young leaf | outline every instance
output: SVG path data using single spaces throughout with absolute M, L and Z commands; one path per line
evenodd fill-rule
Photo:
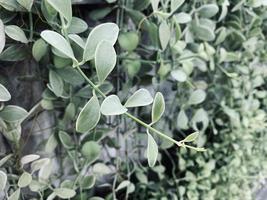
M 166 21 L 164 21 L 160 24 L 159 29 L 159 37 L 162 49 L 163 50 L 165 50 L 169 42 L 171 34 L 170 29 Z
M 194 91 L 193 91 L 190 96 L 188 101 L 189 105 L 194 105 L 202 103 L 205 100 L 206 96 L 206 92 L 204 90 L 198 89 Z
M 118 41 L 122 49 L 126 50 L 127 51 L 133 51 L 138 45 L 139 41 L 139 37 L 137 33 L 132 31 L 132 32 L 121 33 L 119 36 Z
M 82 150 L 81 151 L 83 155 L 87 160 L 89 162 L 93 162 L 98 158 L 100 154 L 101 148 L 99 144 L 93 141 L 88 141 L 90 142 L 87 142 L 82 146 Z
M 35 58 L 35 60 L 39 62 L 44 56 L 47 52 L 48 48 L 47 42 L 46 44 L 43 39 L 38 39 L 38 40 L 34 42 L 32 49 L 32 53 L 34 58 Z
M 116 24 L 112 23 L 104 23 L 95 27 L 90 33 L 87 39 L 84 52 L 83 55 L 83 60 L 84 62 L 90 60 L 94 58 L 96 49 L 99 43 L 103 40 L 110 42 L 113 46 L 118 38 L 119 28 Z
M 66 149 L 69 149 L 74 147 L 72 138 L 69 136 L 69 134 L 63 131 L 59 131 L 59 138 L 61 142 Z
M 67 30 L 68 33 L 71 34 L 78 34 L 83 32 L 87 30 L 88 26 L 86 22 L 83 20 L 77 17 L 72 17 L 71 23 Z
M 162 94 L 163 93 L 157 92 L 155 96 L 152 108 L 152 124 L 156 123 L 161 117 L 163 114 L 165 110 L 165 103 L 164 98 Z
M 1 192 L 5 189 L 7 181 L 7 177 L 6 173 L 0 170 L 0 192 Z
M 154 139 L 151 135 L 151 134 L 147 132 L 148 137 L 147 152 L 147 157 L 149 166 L 152 167 L 154 166 L 157 160 L 158 152 L 158 146 Z
M 101 106 L 100 110 L 103 115 L 108 115 L 106 116 L 113 115 L 120 115 L 125 113 L 126 111 L 127 113 L 127 108 L 126 108 L 122 105 L 118 96 L 114 95 L 109 95 L 111 96 L 106 97 L 102 103 Z
M 199 135 L 199 132 L 195 132 L 189 135 L 183 140 L 181 141 L 186 142 L 192 142 L 196 140 Z
M 8 200 L 19 200 L 20 196 L 20 192 L 21 192 L 20 188 L 18 189 L 13 193 L 12 193 L 10 197 L 8 197 Z
M 4 107 L 4 109 L 0 111 L 0 117 L 4 120 L 8 122 L 14 122 L 23 120 L 28 114 L 28 112 L 24 109 L 20 107 L 12 105 L 7 105 L 9 106 Z
M 188 129 L 188 118 L 184 110 L 181 110 L 178 115 L 177 120 L 177 126 L 181 129 Z
M 11 98 L 11 96 L 8 90 L 1 84 L 0 85 L 0 102 L 5 102 L 10 100 Z
M 17 0 L 17 2 L 29 12 L 30 12 L 32 7 L 33 3 L 34 0 Z
M 54 191 L 55 194 L 59 197 L 63 199 L 69 199 L 75 196 L 76 194 L 75 190 L 70 189 L 66 188 L 56 188 Z
M 0 54 L 1 54 L 5 46 L 5 31 L 3 22 L 0 18 Z
M 62 36 L 56 32 L 48 30 L 46 30 L 41 33 L 41 37 L 48 43 L 55 48 L 61 53 L 74 60 L 76 60 L 76 57 L 75 59 L 73 51 L 70 45 L 63 36 Z
M 20 177 L 18 181 L 18 186 L 21 188 L 28 186 L 31 182 L 32 181 L 32 177 L 30 173 L 26 172 L 23 172 L 23 173 Z
M 116 53 L 114 48 L 112 44 L 108 41 L 101 41 L 98 45 L 96 49 L 95 56 L 95 65 L 97 73 L 98 78 L 100 83 L 103 83 L 104 81 L 114 68 L 116 64 Z
M 7 25 L 9 26 L 5 26 L 5 33 L 11 38 L 17 41 L 24 43 L 28 43 L 28 40 L 23 30 L 19 27 L 15 25 Z
M 96 96 L 93 96 L 87 103 L 83 108 L 80 113 L 77 119 L 76 124 L 76 130 L 81 133 L 86 133 L 94 128 L 97 124 L 99 120 L 101 115 L 100 112 L 100 107 L 98 99 Z
M 198 12 L 200 16 L 206 18 L 210 18 L 217 14 L 219 10 L 218 6 L 215 4 L 208 4 L 204 5 L 199 8 L 198 7 Z
M 153 99 L 151 95 L 148 90 L 144 89 L 140 89 L 138 90 L 130 97 L 129 98 L 126 102 L 125 105 L 125 107 L 134 107 L 145 106 L 150 105 L 153 101 Z
M 171 73 L 172 77 L 176 80 L 180 82 L 185 82 L 187 79 L 187 74 L 182 70 L 176 69 L 178 70 L 173 70 Z
M 31 154 L 29 155 L 27 155 L 21 158 L 21 161 L 20 161 L 23 168 L 23 165 L 30 163 L 40 158 L 40 156 L 39 155 Z
M 72 13 L 71 0 L 64 0 L 64 4 L 62 1 L 63 0 L 47 0 L 48 3 L 68 21 L 68 23 L 70 23 L 72 18 Z

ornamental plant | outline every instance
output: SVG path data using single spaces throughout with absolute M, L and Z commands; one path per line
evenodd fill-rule
M 0 198 L 13 200 L 22 199 L 173 199 L 207 200 L 226 199 L 254 199 L 265 177 L 266 165 L 265 131 L 266 127 L 266 72 L 265 31 L 266 1 L 256 1 L 200 0 L 194 1 L 172 0 L 107 0 L 98 5 L 99 1 L 85 1 L 57 0 L 0 0 L 0 150 Z

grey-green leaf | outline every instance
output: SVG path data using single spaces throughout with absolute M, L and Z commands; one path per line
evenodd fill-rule
M 177 120 L 177 124 L 178 128 L 183 129 L 188 129 L 188 118 L 184 110 L 181 110 L 178 115 Z
M 158 10 L 158 7 L 160 0 L 150 0 L 152 7 L 154 12 Z
M 18 3 L 28 11 L 30 12 L 33 5 L 33 1 L 35 0 L 16 0 Z
M 187 13 L 182 12 L 175 15 L 175 17 L 177 22 L 181 24 L 185 24 L 191 21 L 192 19 L 191 15 Z
M 189 99 L 188 103 L 190 104 L 188 105 L 194 105 L 202 103 L 205 100 L 206 96 L 206 92 L 204 90 L 198 89 L 194 91 L 193 91 L 190 96 Z
M 7 177 L 6 173 L 0 170 L 0 192 L 4 190 L 6 186 L 7 181 Z
M 23 30 L 19 27 L 15 25 L 7 25 L 9 26 L 5 26 L 5 32 L 8 36 L 14 40 L 24 43 L 28 43 L 28 40 Z
M 3 22 L 0 18 L 0 54 L 1 54 L 5 46 L 5 31 Z
M 32 177 L 30 173 L 26 172 L 23 172 L 23 173 L 20 177 L 18 181 L 18 186 L 21 188 L 28 186 L 31 182 L 32 181 Z
M 186 0 L 171 0 L 171 11 L 172 13 L 176 11 L 184 2 Z
M 217 14 L 219 10 L 218 6 L 215 4 L 208 4 L 201 6 L 198 10 L 199 14 L 201 17 L 210 18 Z
M 5 102 L 10 100 L 11 98 L 11 96 L 8 90 L 1 84 L 0 85 L 0 102 Z
M 51 70 L 49 72 L 49 89 L 51 89 L 53 91 L 56 96 L 60 97 L 63 93 L 64 90 L 63 86 L 64 88 L 64 83 L 62 79 L 55 71 Z
M 171 73 L 172 77 L 176 80 L 180 82 L 185 82 L 187 79 L 187 75 L 183 70 L 177 69 L 178 70 L 173 70 Z
M 67 36 L 79 46 L 83 49 L 85 48 L 85 43 L 81 37 L 79 35 L 75 34 L 70 34 Z
M 86 104 L 81 111 L 77 119 L 76 124 L 76 130 L 81 133 L 86 133 L 94 128 L 97 124 L 99 120 L 101 115 L 100 112 L 100 107 L 98 99 L 96 96 L 93 96 Z
M 181 141 L 186 142 L 192 142 L 196 140 L 199 135 L 199 132 L 195 132 L 189 135 L 183 140 Z
M 155 96 L 152 108 L 152 124 L 156 123 L 161 117 L 163 114 L 165 110 L 165 103 L 164 98 L 162 94 L 163 93 L 157 92 Z
M 61 1 L 63 0 L 47 0 L 48 3 L 58 12 L 69 22 L 67 23 L 70 23 L 72 18 L 72 13 L 71 0 L 64 0 L 64 2 Z
M 171 34 L 169 26 L 166 21 L 164 21 L 160 24 L 159 29 L 159 35 L 160 43 L 163 51 L 164 50 L 165 50 L 169 42 Z
M 21 121 L 27 117 L 28 113 L 26 110 L 20 107 L 13 105 L 9 105 L 5 107 L 4 108 L 4 109 L 0 111 L 0 117 L 4 120 L 8 122 L 12 122 Z
M 83 60 L 86 61 L 93 59 L 95 54 L 96 49 L 99 43 L 103 40 L 110 42 L 113 46 L 118 38 L 119 28 L 116 24 L 112 23 L 104 23 L 95 27 L 90 33 L 87 39 L 83 56 Z
M 154 139 L 151 135 L 151 134 L 147 132 L 148 137 L 147 152 L 147 157 L 149 166 L 152 167 L 154 166 L 157 160 L 158 152 L 158 146 Z
M 69 136 L 69 134 L 63 131 L 59 131 L 59 138 L 61 142 L 66 149 L 69 149 L 74 147 L 72 138 Z
M 68 199 L 74 197 L 76 194 L 75 190 L 66 188 L 56 188 L 54 191 L 55 194 L 59 197 L 63 199 Z
M 48 43 L 59 51 L 66 56 L 74 60 L 76 60 L 76 57 L 75 59 L 73 51 L 70 45 L 65 38 L 56 32 L 48 30 L 46 30 L 41 33 L 41 37 Z
M 36 61 L 40 61 L 44 56 L 47 52 L 48 48 L 47 42 L 46 44 L 43 39 L 38 39 L 38 40 L 34 42 L 32 49 L 32 51 L 33 57 L 34 57 Z
M 83 155 L 87 160 L 89 162 L 93 162 L 98 158 L 100 154 L 101 148 L 99 144 L 93 141 L 88 141 L 90 142 L 87 142 L 82 146 L 82 150 L 81 151 Z
M 20 161 L 23 168 L 23 165 L 30 163 L 40 158 L 40 156 L 35 154 L 29 154 L 31 155 L 27 155 L 21 158 L 21 161 Z
M 127 108 L 126 108 L 122 105 L 118 96 L 114 95 L 109 95 L 111 96 L 106 97 L 102 103 L 100 109 L 102 114 L 105 115 L 109 116 L 110 115 L 120 115 L 125 113 L 126 111 L 127 113 Z
M 145 106 L 150 105 L 153 101 L 153 99 L 149 91 L 145 89 L 140 89 L 138 90 L 130 97 L 129 98 L 126 102 L 125 105 L 125 107 L 134 107 Z
M 193 31 L 196 37 L 201 40 L 208 41 L 213 41 L 215 39 L 215 35 L 212 29 L 206 26 L 202 25 L 194 25 L 193 27 Z
M 83 20 L 77 17 L 72 17 L 72 19 L 70 25 L 67 30 L 68 33 L 71 34 L 78 34 L 83 32 L 87 30 L 88 26 L 86 22 Z
M 116 53 L 112 43 L 109 42 L 104 40 L 99 43 L 96 49 L 95 58 L 95 65 L 97 73 L 98 78 L 100 83 L 103 83 L 104 81 L 114 68 L 116 64 Z

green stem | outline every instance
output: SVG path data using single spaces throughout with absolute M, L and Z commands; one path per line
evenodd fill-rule
M 29 41 L 32 41 L 33 39 L 33 21 L 32 12 L 29 12 L 29 18 L 30 28 L 30 32 Z
M 163 133 L 157 130 L 150 125 L 146 123 L 139 119 L 127 112 L 123 114 L 125 115 L 146 128 L 152 132 L 153 132 L 166 139 L 179 146 L 181 146 L 181 143 L 177 141 Z M 106 95 L 90 80 L 84 73 L 78 65 L 76 68 L 79 72 L 89 84 L 92 88 L 96 91 L 104 98 L 106 98 Z

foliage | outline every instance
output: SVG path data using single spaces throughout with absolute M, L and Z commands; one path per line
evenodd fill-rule
M 26 110 L 19 104 L 13 105 L 15 91 L 10 90 L 6 81 L 1 76 L 0 93 L 0 131 L 3 136 L 4 152 L 0 152 L 0 196 L 13 200 L 20 199 L 147 199 L 221 199 L 253 199 L 256 191 L 265 177 L 266 159 L 266 78 L 267 74 L 265 45 L 266 19 L 266 1 L 256 1 L 201 0 L 195 1 L 173 0 L 128 0 L 108 1 L 98 9 L 85 10 L 81 7 L 72 6 L 70 0 L 43 0 L 39 1 L 25 0 L 0 1 L 0 59 L 3 66 L 15 63 L 31 63 L 35 69 L 32 75 L 41 86 L 42 92 L 37 103 L 31 101 L 31 108 Z M 43 136 L 31 134 L 42 113 L 46 113 L 53 124 Z M 29 138 L 34 138 L 36 145 L 28 146 Z

